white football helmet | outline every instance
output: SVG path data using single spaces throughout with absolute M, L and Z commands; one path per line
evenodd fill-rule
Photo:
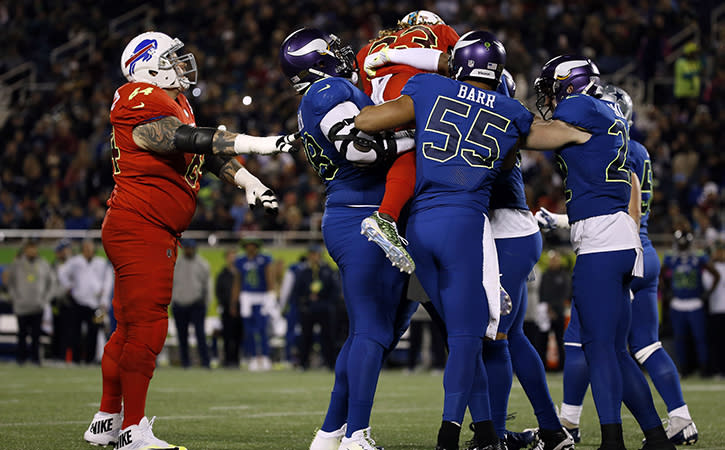
M 197 66 L 193 54 L 189 53 L 180 56 L 176 53 L 185 45 L 177 38 L 172 38 L 164 33 L 156 32 L 145 32 L 132 39 L 125 48 L 120 61 L 122 71 L 127 80 L 131 82 L 137 81 L 146 82 L 162 88 L 175 88 L 186 89 L 191 85 L 196 84 L 197 78 Z
M 436 14 L 430 11 L 424 10 L 418 10 L 408 13 L 399 21 L 411 25 L 418 25 L 425 24 L 432 25 L 445 24 L 445 22 Z

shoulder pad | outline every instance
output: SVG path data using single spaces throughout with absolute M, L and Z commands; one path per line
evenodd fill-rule
M 319 114 L 327 112 L 334 106 L 352 98 L 352 93 L 351 89 L 354 88 L 350 82 L 341 78 L 327 78 L 315 82 L 309 89 L 305 95 L 314 112 Z

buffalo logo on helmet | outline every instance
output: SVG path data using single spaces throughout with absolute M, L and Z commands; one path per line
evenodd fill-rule
M 135 65 L 140 61 L 144 62 L 151 60 L 157 48 L 158 44 L 155 39 L 147 39 L 140 42 L 138 46 L 134 50 L 134 52 L 130 58 L 125 62 L 125 66 L 129 68 L 129 73 L 134 75 L 135 69 Z

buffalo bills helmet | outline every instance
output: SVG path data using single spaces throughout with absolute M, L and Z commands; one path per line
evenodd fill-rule
M 161 32 L 145 32 L 135 37 L 128 43 L 123 52 L 120 63 L 122 72 L 129 82 L 146 82 L 162 88 L 172 89 L 176 88 L 185 89 L 197 82 L 197 66 L 193 54 L 189 53 L 182 55 L 176 53 L 185 45 L 177 38 L 173 38 Z

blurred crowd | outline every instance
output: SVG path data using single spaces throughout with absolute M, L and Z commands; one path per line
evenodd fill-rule
M 632 137 L 644 143 L 651 153 L 656 184 L 650 223 L 651 233 L 669 233 L 679 220 L 688 220 L 697 236 L 713 241 L 724 231 L 725 154 L 719 148 L 725 138 L 725 54 L 721 32 L 712 43 L 709 17 L 715 2 L 678 0 L 598 1 L 453 0 L 324 2 L 320 0 L 237 1 L 183 0 L 157 3 L 150 16 L 136 15 L 111 28 L 108 21 L 148 2 L 5 0 L 0 1 L 0 38 L 4 43 L 0 66 L 0 75 L 26 61 L 36 63 L 38 88 L 30 91 L 24 102 L 20 91 L 11 99 L 9 119 L 0 130 L 0 228 L 98 228 L 104 216 L 105 202 L 113 186 L 109 141 L 108 109 L 115 89 L 124 82 L 119 69 L 120 54 L 129 38 L 151 27 L 182 39 L 199 63 L 200 82 L 188 92 L 200 126 L 224 125 L 231 130 L 263 135 L 295 131 L 298 98 L 277 66 L 278 47 L 287 34 L 302 26 L 314 26 L 333 32 L 358 49 L 383 28 L 389 27 L 410 10 L 422 7 L 435 11 L 460 33 L 473 29 L 493 30 L 507 46 L 509 68 L 518 82 L 518 96 L 524 100 L 534 94 L 531 87 L 541 65 L 553 55 L 577 51 L 593 58 L 606 75 L 634 61 L 633 76 L 646 83 L 658 77 L 672 77 L 673 82 L 652 90 L 645 102 L 637 102 Z M 318 230 L 325 192 L 301 154 L 248 158 L 246 165 L 279 194 L 282 203 L 278 218 L 264 218 L 249 210 L 240 192 L 206 175 L 191 229 L 226 230 Z M 531 206 L 564 211 L 561 184 L 550 155 L 528 155 L 523 162 Z M 699 27 L 700 42 L 689 42 L 686 53 L 672 66 L 663 62 L 670 53 L 669 38 L 685 27 Z M 51 62 L 48 53 L 62 43 L 92 35 L 96 45 L 73 47 Z

